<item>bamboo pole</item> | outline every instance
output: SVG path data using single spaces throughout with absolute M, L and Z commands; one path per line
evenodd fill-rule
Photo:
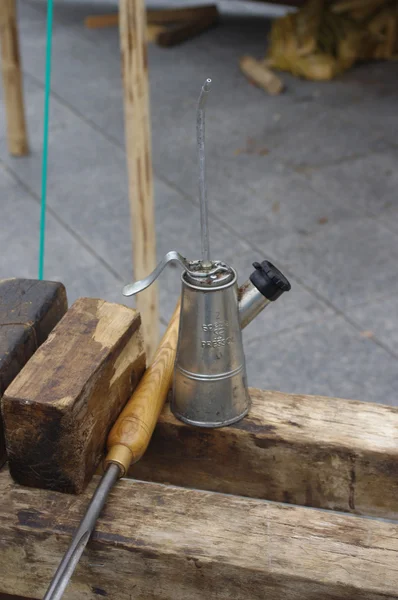
M 152 171 L 149 101 L 149 90 L 147 66 L 146 17 L 144 0 L 120 0 L 119 15 L 120 38 L 124 92 L 125 130 L 130 208 L 132 222 L 133 256 L 134 276 L 136 280 L 144 278 L 153 270 L 156 264 L 156 241 L 154 211 Z M 149 288 L 137 296 L 137 307 L 141 314 L 147 356 L 150 360 L 158 343 L 159 332 L 158 309 L 158 292 L 156 284 L 152 284 Z
M 7 132 L 7 138 L 9 151 L 12 155 L 19 156 L 25 155 L 29 153 L 24 108 L 22 75 L 21 71 L 18 34 L 17 21 L 16 0 L 0 0 L 0 38 L 1 60 L 4 100 L 6 110 Z

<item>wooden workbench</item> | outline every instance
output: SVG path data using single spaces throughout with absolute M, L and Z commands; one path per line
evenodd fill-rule
M 151 143 L 146 32 L 146 19 L 144 0 L 119 0 L 119 21 L 122 73 L 124 91 L 125 131 L 130 208 L 132 224 L 134 278 L 138 280 L 148 275 L 156 265 L 156 247 L 153 192 Z M 24 107 L 21 63 L 20 58 L 16 0 L 0 0 L 0 49 L 7 127 L 7 136 L 9 152 L 16 156 L 22 156 L 28 153 L 28 141 Z M 158 287 L 154 284 L 137 296 L 137 307 L 142 317 L 147 356 L 151 357 L 157 345 L 158 339 Z
M 237 425 L 218 430 L 198 430 L 177 422 L 166 407 L 145 458 L 131 470 L 131 475 L 148 481 L 121 480 L 114 489 L 65 595 L 65 600 L 93 600 L 103 596 L 113 600 L 157 599 L 161 600 L 215 600 L 390 600 L 398 598 L 398 522 L 388 521 L 398 517 L 398 408 L 331 398 L 310 397 L 252 390 L 253 405 L 250 416 Z M 97 476 L 83 496 L 78 497 L 16 486 L 4 468 L 0 475 L 0 566 L 0 592 L 41 599 L 94 489 Z

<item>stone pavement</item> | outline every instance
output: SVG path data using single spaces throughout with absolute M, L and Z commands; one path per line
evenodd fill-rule
M 398 171 L 396 167 L 398 156 L 398 63 L 377 63 L 358 67 L 333 83 L 304 82 L 283 74 L 288 89 L 283 96 L 271 97 L 248 83 L 239 72 L 238 59 L 244 53 L 263 56 L 270 22 L 260 16 L 264 6 L 242 5 L 225 0 L 222 25 L 200 37 L 174 49 L 149 48 L 158 256 L 173 248 L 190 257 L 197 257 L 200 251 L 195 144 L 195 106 L 202 81 L 208 76 L 214 79 L 207 115 L 208 184 L 211 215 L 211 242 L 214 256 L 234 264 L 242 281 L 250 274 L 252 261 L 267 258 L 275 262 L 291 279 L 292 291 L 268 309 L 244 332 L 250 385 L 291 392 L 338 396 L 398 405 Z M 81 23 L 87 14 L 113 11 L 116 2 L 56 0 L 55 7 L 48 200 L 48 226 L 45 277 L 65 282 L 70 302 L 83 294 L 123 302 L 121 286 L 132 279 L 129 216 L 124 148 L 122 100 L 117 29 L 86 31 Z M 19 6 L 28 121 L 32 154 L 24 159 L 7 156 L 3 104 L 0 113 L 0 277 L 36 277 L 39 223 L 46 1 L 21 0 Z M 160 277 L 162 326 L 170 316 L 179 288 L 179 270 L 170 269 Z

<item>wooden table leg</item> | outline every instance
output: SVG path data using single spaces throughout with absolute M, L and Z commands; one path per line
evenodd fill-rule
M 122 70 L 124 91 L 125 129 L 129 193 L 132 224 L 134 276 L 136 280 L 146 277 L 156 266 L 156 241 L 154 211 L 149 102 L 149 90 L 147 66 L 146 19 L 144 0 L 120 0 L 119 18 Z M 152 284 L 148 289 L 137 296 L 137 307 L 141 314 L 147 357 L 151 358 L 157 345 L 159 332 L 158 309 L 158 292 L 156 284 Z
M 7 127 L 7 136 L 9 152 L 16 156 L 22 156 L 29 153 L 24 108 L 22 76 L 20 62 L 18 32 L 17 23 L 16 0 L 0 0 L 0 39 L 2 74 L 3 84 L 4 101 L 6 109 Z

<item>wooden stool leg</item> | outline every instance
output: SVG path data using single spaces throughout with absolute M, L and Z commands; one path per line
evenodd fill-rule
M 120 0 L 120 36 L 124 93 L 125 127 L 129 193 L 132 223 L 134 276 L 136 280 L 144 278 L 153 270 L 156 264 L 156 241 L 154 211 L 149 104 L 149 91 L 147 67 L 146 18 L 144 0 Z M 137 307 L 142 316 L 144 336 L 148 360 L 152 357 L 157 345 L 159 333 L 158 310 L 158 292 L 156 284 L 152 284 L 148 289 L 137 296 Z
M 29 150 L 27 136 L 24 109 L 22 76 L 20 64 L 19 45 L 17 23 L 16 4 L 16 0 L 0 0 L 0 36 L 1 58 L 4 100 L 6 109 L 7 127 L 7 135 L 9 152 L 16 156 L 22 156 L 27 154 Z

